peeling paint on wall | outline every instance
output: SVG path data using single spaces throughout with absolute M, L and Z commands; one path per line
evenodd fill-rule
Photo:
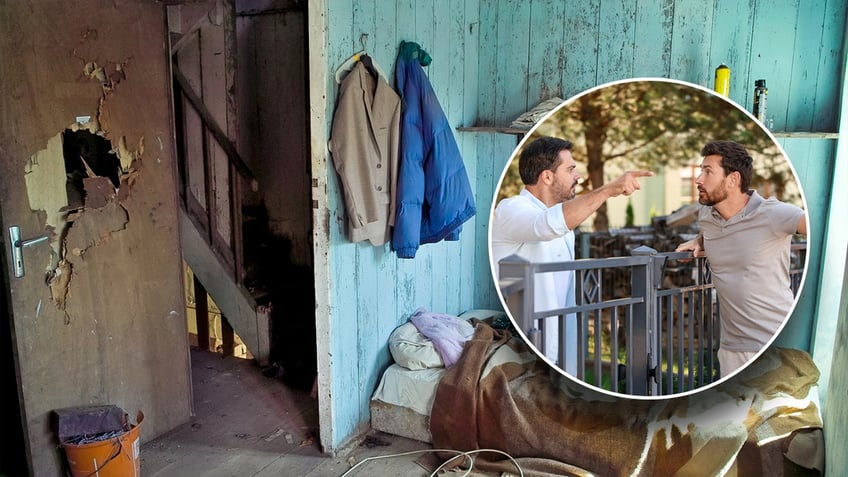
M 66 186 L 67 179 L 62 149 L 62 135 L 58 134 L 49 140 L 46 148 L 38 152 L 29 159 L 24 168 L 24 177 L 27 190 L 30 209 L 35 210 L 42 210 L 46 212 L 45 228 L 55 233 L 63 230 L 65 226 L 66 209 L 68 202 Z M 60 243 L 53 237 L 50 242 L 56 259 L 61 256 Z M 54 262 L 46 265 L 48 270 L 56 266 Z
M 138 159 L 140 159 L 144 151 L 144 136 L 140 136 L 136 149 L 132 150 L 127 147 L 125 136 L 121 136 L 118 140 L 118 146 L 114 149 L 120 161 L 123 174 L 132 174 L 133 172 L 132 164 Z M 127 179 L 131 179 L 133 177 L 127 177 Z
M 65 310 L 66 306 L 66 302 L 69 292 L 69 288 L 72 274 L 71 273 L 72 265 L 66 260 L 60 260 L 56 267 L 52 272 L 48 284 L 51 294 L 51 298 L 55 306 L 60 310 Z M 68 321 L 68 317 L 66 313 L 66 325 Z
M 125 208 L 115 201 L 110 201 L 101 208 L 93 209 L 87 209 L 73 221 L 73 225 L 69 227 L 65 241 L 66 258 L 73 262 L 76 256 L 82 258 L 88 250 L 109 240 L 113 234 L 124 230 L 129 220 L 128 214 Z
M 102 90 L 95 117 L 81 116 L 64 131 L 49 139 L 46 148 L 38 152 L 27 161 L 24 172 L 29 205 L 32 210 L 46 212 L 45 229 L 50 233 L 52 252 L 50 262 L 46 267 L 48 284 L 54 305 L 61 310 L 65 310 L 71 287 L 74 266 L 96 247 L 112 239 L 115 234 L 125 230 L 129 220 L 129 214 L 122 202 L 128 198 L 138 174 L 133 165 L 144 154 L 144 136 L 139 137 L 137 145 L 127 144 L 126 136 L 121 136 L 112 144 L 106 138 L 108 116 L 107 101 L 116 91 L 117 85 L 126 79 L 126 67 L 130 60 L 101 62 L 88 60 L 80 56 L 78 49 L 84 42 L 97 39 L 97 30 L 88 29 L 71 55 L 83 61 L 82 75 L 87 78 L 98 82 Z
M 47 280 L 54 306 L 64 311 L 69 295 L 75 261 L 84 259 L 86 253 L 93 248 L 109 240 L 114 234 L 126 229 L 130 215 L 121 202 L 127 198 L 137 176 L 132 164 L 140 158 L 144 150 L 143 137 L 135 150 L 127 147 L 125 138 L 121 136 L 116 147 L 109 146 L 107 155 L 115 155 L 117 177 L 111 178 L 97 174 L 91 165 L 98 160 L 90 151 L 81 151 L 66 143 L 72 141 L 75 133 L 86 131 L 100 138 L 106 134 L 99 129 L 97 121 L 93 120 L 83 124 L 74 123 L 63 132 L 50 139 L 46 148 L 33 155 L 27 163 L 24 172 L 30 209 L 45 211 L 45 229 L 51 231 L 51 260 L 47 267 Z M 71 163 L 66 156 L 70 151 L 80 155 L 81 170 L 69 169 Z M 75 197 L 81 196 L 81 202 L 71 198 L 71 191 Z M 75 177 L 80 174 L 85 175 L 78 181 Z M 77 182 L 81 182 L 81 188 L 77 191 Z

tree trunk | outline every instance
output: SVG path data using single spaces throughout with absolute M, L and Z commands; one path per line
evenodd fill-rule
M 607 130 L 610 126 L 611 120 L 601 97 L 594 97 L 590 95 L 581 99 L 580 114 L 581 118 L 586 128 L 584 134 L 586 146 L 587 162 L 587 169 L 592 191 L 600 188 L 604 183 L 604 162 L 603 147 L 607 137 Z M 607 207 L 605 202 L 597 209 L 593 224 L 594 231 L 608 231 Z

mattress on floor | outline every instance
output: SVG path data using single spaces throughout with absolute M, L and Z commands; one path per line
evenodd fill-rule
M 371 427 L 376 430 L 429 443 L 432 439 L 429 430 L 429 418 L 438 384 L 445 368 L 433 368 L 409 370 L 393 362 L 384 373 L 370 403 L 371 417 Z
M 429 426 L 429 419 L 439 381 L 445 372 L 444 363 L 433 342 L 419 332 L 412 322 L 407 321 L 392 332 L 389 338 L 388 347 L 394 361 L 384 373 L 370 403 L 371 419 L 371 427 L 376 430 L 425 442 L 432 442 Z M 464 312 L 457 317 L 463 320 L 474 319 L 487 322 L 508 320 L 505 313 L 499 310 L 473 309 Z

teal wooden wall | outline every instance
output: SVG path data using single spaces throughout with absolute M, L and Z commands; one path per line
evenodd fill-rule
M 370 420 L 368 402 L 390 358 L 386 345 L 389 333 L 420 306 L 432 311 L 457 314 L 468 309 L 499 307 L 497 298 L 475 295 L 475 284 L 492 288 L 492 279 L 488 270 L 482 225 L 487 222 L 484 207 L 482 220 L 475 218 L 465 223 L 459 241 L 422 245 L 414 259 L 398 259 L 387 244 L 382 247 L 351 243 L 346 236 L 344 203 L 337 175 L 328 162 L 330 223 L 330 297 L 334 434 L 332 442 L 340 444 Z M 351 55 L 362 49 L 367 34 L 365 48 L 393 83 L 393 72 L 399 44 L 403 40 L 417 42 L 432 55 L 433 61 L 426 71 L 449 121 L 456 127 L 477 117 L 478 2 L 474 0 L 399 1 L 361 0 L 327 1 L 328 49 L 327 65 L 331 73 Z M 490 197 L 492 188 L 481 190 L 474 179 L 481 166 L 476 156 L 476 139 L 472 136 L 456 134 L 475 193 Z M 338 86 L 331 83 L 328 87 L 329 107 L 334 107 Z
M 819 306 L 839 299 L 837 293 L 823 294 L 821 285 L 844 279 L 838 264 L 823 276 L 823 256 L 844 257 L 846 223 L 834 223 L 833 217 L 844 216 L 845 196 L 832 193 L 839 184 L 835 171 L 844 171 L 845 154 L 837 155 L 838 142 L 835 138 L 793 137 L 791 133 L 820 132 L 845 134 L 846 118 L 838 118 L 845 84 L 846 0 L 791 1 L 677 0 L 638 2 L 623 0 L 555 1 L 481 0 L 480 81 L 480 113 L 476 125 L 502 126 L 527 109 L 552 96 L 567 98 L 598 84 L 632 77 L 666 77 L 712 87 L 715 67 L 724 62 L 732 68 L 730 99 L 751 110 L 754 79 L 766 78 L 769 89 L 769 112 L 779 141 L 793 165 L 805 195 L 811 225 L 808 237 L 809 263 L 804 286 L 794 312 L 774 344 L 812 351 L 822 374 L 820 381 L 828 437 L 842 436 L 845 425 L 845 382 L 840 373 L 845 360 L 846 315 L 832 312 L 832 305 L 819 314 Z M 495 164 L 495 179 L 511 153 L 513 144 L 498 134 L 480 134 L 477 156 L 501 158 L 501 165 Z M 844 468 L 848 455 L 840 446 L 828 446 L 828 468 Z M 478 175 L 478 183 L 488 183 L 490 175 Z M 831 361 L 831 349 L 840 356 Z
M 494 126 L 509 124 L 516 116 L 551 96 L 567 98 L 596 85 L 633 77 L 668 77 L 712 88 L 715 67 L 724 62 L 731 68 L 730 99 L 751 110 L 754 79 L 766 79 L 769 90 L 768 107 L 778 139 L 794 166 L 807 199 L 811 221 L 809 240 L 811 255 L 805 287 L 788 325 L 777 341 L 779 345 L 809 350 L 815 316 L 822 242 L 830 197 L 836 140 L 784 137 L 786 132 L 837 132 L 844 55 L 843 39 L 846 23 L 846 0 L 791 1 L 719 0 L 709 3 L 693 0 L 639 2 L 624 0 L 591 0 L 583 2 L 500 0 L 481 0 L 480 81 L 480 114 L 476 124 Z M 513 149 L 494 133 L 478 140 L 478 156 L 508 158 Z
M 667 77 L 712 87 L 714 68 L 722 61 L 732 67 L 731 99 L 750 109 L 754 79 L 766 78 L 769 89 L 769 107 L 777 131 L 836 131 L 844 54 L 845 0 L 792 1 L 716 0 L 708 4 L 698 0 L 636 2 L 623 0 L 560 1 L 556 0 L 327 0 L 326 8 L 329 73 L 361 47 L 360 38 L 367 33 L 366 48 L 388 74 L 392 71 L 400 40 L 418 41 L 434 58 L 427 72 L 450 122 L 456 126 L 487 125 L 501 127 L 540 101 L 556 95 L 565 99 L 593 86 L 615 80 L 634 77 Z M 414 260 L 399 260 L 389 249 L 351 243 L 345 238 L 343 201 L 338 179 L 329 162 L 330 278 L 333 443 L 338 446 L 368 423 L 368 400 L 390 358 L 385 345 L 389 333 L 419 306 L 454 314 L 470 308 L 499 306 L 490 275 L 487 246 L 488 219 L 494 188 L 516 143 L 516 136 L 496 133 L 456 132 L 477 199 L 478 217 L 466 224 L 460 242 L 423 246 Z M 811 221 L 811 258 L 805 290 L 780 344 L 808 350 L 815 315 L 824 223 L 830 198 L 836 141 L 829 139 L 784 139 L 780 140 L 796 168 L 809 205 Z M 328 83 L 328 131 L 338 86 Z

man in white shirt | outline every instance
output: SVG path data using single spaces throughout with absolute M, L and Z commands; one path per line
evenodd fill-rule
M 576 187 L 581 177 L 571 153 L 572 142 L 552 137 L 540 137 L 524 147 L 519 157 L 519 174 L 525 186 L 519 195 L 502 200 L 494 210 L 490 227 L 490 257 L 493 274 L 497 282 L 499 274 L 499 261 L 508 256 L 517 255 L 533 263 L 560 262 L 574 259 L 574 230 L 611 197 L 631 194 L 640 188 L 638 178 L 654 175 L 648 171 L 632 171 L 590 192 L 576 196 Z M 576 343 L 576 317 L 567 316 L 564 334 L 559 331 L 556 316 L 547 318 L 549 335 L 545 337 L 545 349 L 540 351 L 551 361 L 570 374 L 576 375 L 577 356 Z M 536 275 L 534 302 L 536 311 L 545 311 L 575 305 L 573 272 L 555 272 Z M 559 361 L 559 335 L 565 335 L 565 363 Z
M 754 190 L 749 189 L 753 168 L 752 159 L 743 145 L 730 141 L 711 141 L 702 148 L 701 172 L 696 179 L 701 207 L 699 214 L 700 233 L 697 238 L 679 245 L 676 251 L 693 251 L 695 256 L 707 255 L 719 304 L 721 331 L 718 359 L 722 376 L 728 376 L 754 358 L 775 335 L 795 304 L 789 275 L 791 238 L 796 233 L 806 235 L 806 214 L 801 208 L 772 198 L 764 199 Z

